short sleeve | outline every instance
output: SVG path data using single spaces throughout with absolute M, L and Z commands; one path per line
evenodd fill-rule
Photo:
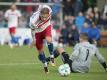
M 17 11 L 18 17 L 21 17 L 22 15 L 20 11 Z

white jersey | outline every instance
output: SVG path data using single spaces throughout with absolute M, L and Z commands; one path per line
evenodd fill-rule
M 93 45 L 88 42 L 84 42 L 77 44 L 74 48 L 74 50 L 70 57 L 70 58 L 73 62 L 72 63 L 72 69 L 76 72 L 88 72 L 90 67 L 91 61 L 93 56 L 97 56 L 95 57 L 100 61 L 98 62 L 103 63 L 105 61 L 101 54 L 99 52 L 98 48 L 94 45 Z
M 17 10 L 13 11 L 10 9 L 8 10 L 7 10 L 5 14 L 5 18 L 8 18 L 8 26 L 9 28 L 13 27 L 17 27 L 18 25 L 18 17 L 21 17 L 21 15 L 20 11 Z
M 30 20 L 29 25 L 31 29 L 34 29 L 34 32 L 32 33 L 36 33 L 44 31 L 50 24 L 51 26 L 50 19 L 52 11 L 50 7 L 46 5 L 41 5 L 43 6 L 40 6 L 37 12 L 33 13 L 33 14 L 30 18 Z M 43 8 L 48 8 L 49 10 L 49 14 L 50 14 L 49 18 L 45 21 L 41 21 L 40 18 L 40 10 Z

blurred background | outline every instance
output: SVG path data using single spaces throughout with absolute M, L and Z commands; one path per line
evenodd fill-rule
M 50 5 L 53 11 L 52 14 L 52 18 L 51 22 L 55 31 L 56 32 L 52 34 L 58 33 L 55 36 L 57 41 L 65 46 L 73 46 L 77 43 L 79 42 L 79 37 L 80 33 L 87 33 L 89 37 L 89 41 L 93 43 L 95 43 L 99 46 L 103 47 L 107 46 L 107 0 L 0 0 L 0 41 L 1 45 L 8 44 L 8 43 L 10 39 L 6 36 L 10 36 L 9 35 L 7 27 L 8 28 L 7 22 L 4 16 L 5 12 L 9 9 L 13 2 L 16 2 L 17 8 L 20 12 L 22 16 L 21 17 L 19 20 L 18 24 L 17 33 L 16 31 L 17 37 L 18 37 L 23 40 L 21 44 L 21 45 L 26 44 L 31 44 L 29 43 L 33 40 L 32 39 L 29 26 L 29 19 L 32 14 L 38 9 L 38 5 L 45 4 Z M 18 38 L 18 44 L 20 41 Z

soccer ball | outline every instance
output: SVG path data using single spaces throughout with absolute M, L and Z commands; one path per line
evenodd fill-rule
M 62 76 L 66 76 L 70 75 L 71 71 L 70 72 L 70 68 L 68 64 L 62 64 L 64 65 L 60 65 L 58 69 L 60 75 Z

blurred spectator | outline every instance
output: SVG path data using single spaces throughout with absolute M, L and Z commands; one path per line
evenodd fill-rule
M 86 13 L 86 22 L 89 22 L 87 23 L 91 25 L 93 21 L 95 22 L 96 21 L 94 9 L 90 7 L 90 9 L 89 7 Z
M 22 0 L 16 0 L 16 2 L 20 2 Z
M 86 22 L 90 25 L 91 25 L 93 21 L 92 20 L 90 16 L 88 15 L 86 15 L 86 19 L 85 22 Z
M 79 33 L 77 28 L 76 25 L 72 25 L 68 32 L 68 39 L 69 45 L 73 45 L 74 46 L 78 41 L 79 43 Z
M 97 24 L 101 23 L 100 22 L 100 16 L 101 16 L 99 11 L 97 7 L 93 7 L 95 8 L 89 8 L 87 12 L 87 17 L 86 18 L 91 22 L 89 23 L 94 22 Z
M 86 22 L 85 22 L 80 32 L 81 33 L 87 33 L 88 34 L 90 27 L 88 23 Z
M 107 15 L 107 4 L 105 4 L 104 9 L 103 15 Z
M 49 1 L 47 0 L 40 0 L 40 2 L 48 3 L 47 2 Z
M 73 16 L 65 16 L 64 23 L 66 26 L 68 30 L 75 22 L 75 17 Z
M 89 7 L 88 2 L 88 0 L 82 0 L 83 4 L 83 10 L 81 11 L 85 12 Z
M 95 19 L 95 21 L 98 25 L 100 21 L 100 15 L 101 17 L 99 9 L 97 8 L 99 7 L 94 7 Z
M 74 16 L 77 16 L 79 12 L 81 12 L 83 8 L 83 4 L 81 0 L 76 0 L 74 4 L 73 4 Z
M 73 15 L 73 11 L 74 13 L 72 5 L 74 4 L 75 0 L 63 0 L 63 2 L 62 2 L 64 6 L 63 8 L 63 12 L 64 16 L 67 15 L 68 16 L 69 15 Z
M 80 31 L 85 21 L 85 17 L 84 17 L 82 12 L 79 12 L 79 13 L 75 20 L 75 23 L 79 31 Z
M 60 35 L 61 33 L 60 37 L 60 41 L 59 39 L 60 43 L 63 43 L 65 46 L 68 42 L 68 35 L 67 37 L 68 33 L 68 30 L 65 25 L 66 24 L 64 24 L 61 29 Z
M 61 5 L 61 0 L 54 0 L 52 1 L 56 4 L 52 5 L 52 8 L 51 6 L 53 13 L 52 11 L 53 15 L 52 18 L 56 20 L 59 20 L 59 13 L 61 8 L 60 3 Z
M 92 28 L 91 26 L 88 32 L 89 41 L 92 43 L 97 43 L 97 41 L 99 41 L 101 36 L 100 35 L 100 31 L 97 26 L 95 22 L 92 23 Z
M 32 2 L 40 2 L 40 0 L 32 0 Z
M 102 24 L 103 29 L 107 30 L 107 16 L 105 15 L 104 14 L 102 18 L 101 16 L 100 23 L 101 26 Z
M 94 10 L 90 7 L 89 7 L 86 12 L 86 15 L 90 15 L 90 13 Z
M 101 24 L 105 27 L 103 28 L 107 30 L 107 4 L 105 4 L 104 7 L 103 17 L 101 19 Z

